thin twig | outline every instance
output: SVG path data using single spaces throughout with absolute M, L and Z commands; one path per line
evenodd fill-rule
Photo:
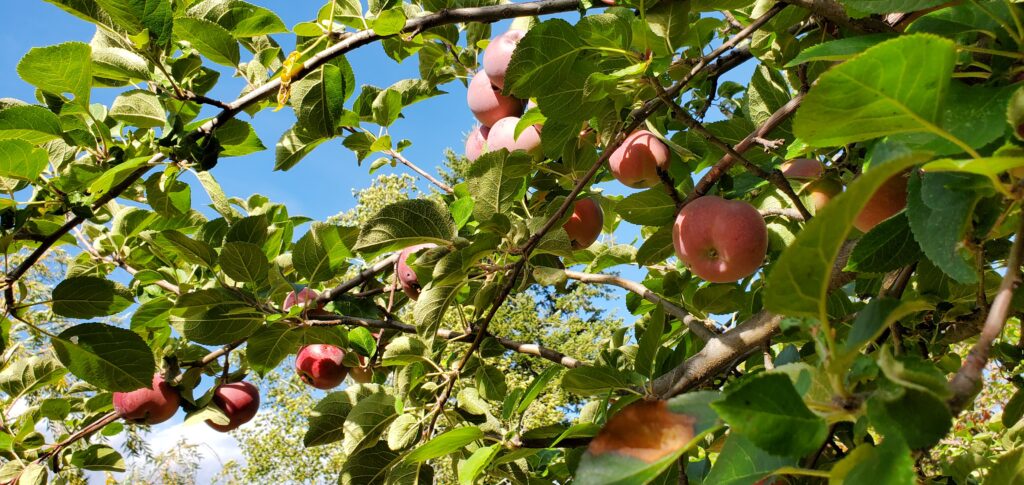
M 394 150 L 386 150 L 384 153 L 390 156 L 415 172 L 439 188 L 444 192 L 449 195 L 454 193 L 453 189 L 436 178 L 410 161 L 400 153 Z

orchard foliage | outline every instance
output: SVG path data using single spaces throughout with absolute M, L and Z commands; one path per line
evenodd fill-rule
M 84 470 L 122 471 L 124 458 L 102 440 L 140 422 L 156 423 L 179 403 L 187 422 L 229 431 L 252 419 L 261 400 L 246 376 L 280 373 L 295 357 L 304 380 L 323 388 L 352 377 L 308 409 L 304 447 L 339 446 L 341 484 L 472 483 L 905 483 L 1012 483 L 1022 476 L 1024 392 L 975 395 L 997 374 L 1019 388 L 1024 346 L 1000 334 L 1019 335 L 1024 182 L 1024 13 L 1013 1 L 869 0 L 660 0 L 497 2 L 486 0 L 332 0 L 290 28 L 272 11 L 238 0 L 47 0 L 97 28 L 93 40 L 33 48 L 18 64 L 17 75 L 36 88 L 36 99 L 0 101 L 0 238 L 4 252 L 0 437 L 0 482 L 31 484 L 72 479 Z M 215 179 L 218 164 L 268 148 L 244 119 L 269 109 L 293 111 L 296 123 L 276 141 L 276 169 L 288 170 L 335 137 L 371 172 L 387 164 L 406 167 L 436 186 L 435 194 L 386 204 L 360 224 L 311 221 L 260 195 L 225 194 Z M 557 349 L 543 333 L 524 341 L 491 325 L 506 303 L 529 291 L 566 292 L 569 284 L 623 287 L 634 324 L 601 335 L 600 352 L 585 359 L 571 345 Z M 391 137 L 406 108 L 458 84 L 470 86 L 469 104 L 452 95 L 451 104 L 472 111 L 488 128 L 452 127 L 472 132 L 465 171 L 440 181 L 402 154 L 415 141 Z M 418 64 L 420 76 L 382 87 L 365 85 L 344 54 L 377 41 L 393 61 Z M 564 423 L 529 428 L 523 417 L 555 388 L 578 398 Z M 61 248 L 74 256 L 63 278 L 42 296 L 29 280 Z M 206 97 L 224 72 L 244 79 L 247 86 L 234 102 Z M 97 87 L 120 90 L 110 107 L 89 101 Z M 628 225 L 639 229 L 636 241 L 617 243 L 609 234 Z M 192 204 L 192 190 L 206 191 L 213 210 L 201 213 Z M 642 282 L 614 274 L 629 264 L 643 269 Z M 491 22 L 513 18 L 515 35 L 492 31 Z M 739 65 L 753 67 L 742 85 L 727 77 Z M 622 183 L 629 196 L 607 196 L 601 187 Z M 509 365 L 533 379 L 512 380 Z

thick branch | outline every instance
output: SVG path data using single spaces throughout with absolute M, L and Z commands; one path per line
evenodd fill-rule
M 1001 333 L 1008 317 L 1014 291 L 1021 282 L 1021 272 L 1020 267 L 1024 253 L 1024 216 L 1016 232 L 1010 254 L 1007 260 L 1006 272 L 990 308 L 977 341 L 970 351 L 956 375 L 948 383 L 953 396 L 949 400 L 949 405 L 954 414 L 958 414 L 971 403 L 982 387 L 983 371 L 987 364 L 992 346 Z
M 696 318 L 685 310 L 653 292 L 640 283 L 612 275 L 584 273 L 570 270 L 564 271 L 568 278 L 588 283 L 611 285 L 619 287 L 636 294 L 651 302 L 663 307 L 666 313 L 675 317 L 685 324 L 699 338 L 704 341 L 708 341 L 720 333 L 712 323 Z
M 358 273 L 355 277 L 340 284 L 334 288 L 325 291 L 318 296 L 317 301 L 324 303 L 337 299 L 341 295 L 361 285 L 377 274 L 395 265 L 396 264 L 399 253 L 394 253 L 364 269 Z
M 653 392 L 661 398 L 667 398 L 677 395 L 718 374 L 727 369 L 739 358 L 759 348 L 779 330 L 779 325 L 783 317 L 763 309 L 738 326 L 708 341 L 703 349 L 695 355 L 667 373 L 657 378 L 653 383 Z M 841 250 L 834 264 L 829 289 L 837 289 L 852 280 L 854 274 L 842 272 L 855 243 L 847 242 Z
M 859 19 L 851 19 L 841 4 L 835 0 L 782 0 L 783 2 L 804 8 L 824 18 L 830 22 L 845 29 L 863 33 L 880 32 L 894 32 L 893 27 L 881 20 L 869 18 Z

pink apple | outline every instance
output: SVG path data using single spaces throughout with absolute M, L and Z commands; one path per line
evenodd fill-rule
M 883 221 L 891 217 L 902 210 L 907 204 L 907 195 L 908 177 L 905 172 L 894 176 L 881 185 L 856 217 L 853 225 L 862 232 L 867 232 Z
M 227 432 L 235 429 L 251 420 L 256 414 L 259 408 L 260 400 L 258 389 L 251 383 L 243 381 L 221 385 L 214 392 L 212 402 L 222 410 L 229 419 L 229 423 L 225 425 L 217 424 L 207 419 L 206 423 L 212 428 L 221 432 Z
M 397 271 L 399 281 L 402 289 L 410 299 L 415 300 L 418 298 L 421 288 L 416 274 L 408 264 L 407 259 L 410 255 L 424 249 L 436 247 L 436 244 L 430 243 L 426 243 L 408 247 L 404 249 L 399 253 L 396 271 Z
M 296 305 L 303 305 L 303 306 L 314 303 L 319 296 L 319 293 L 310 288 L 306 287 L 299 291 L 297 295 L 295 291 L 289 292 L 286 296 L 282 305 L 282 309 L 286 312 Z M 322 303 L 314 305 L 316 309 L 322 309 L 324 305 Z
M 623 144 L 616 149 L 609 158 L 609 165 L 613 176 L 623 184 L 633 188 L 648 188 L 657 185 L 660 181 L 657 171 L 659 167 L 667 171 L 670 160 L 670 153 L 668 147 L 652 133 L 646 130 L 640 130 L 634 132 L 624 140 Z
M 128 392 L 114 392 L 113 397 L 113 406 L 118 416 L 127 421 L 135 423 L 152 425 L 164 422 L 171 418 L 179 408 L 180 402 L 180 393 L 166 381 L 161 374 L 157 373 L 153 376 L 151 387 Z
M 718 283 L 733 282 L 751 275 L 761 266 L 767 251 L 768 241 L 767 228 L 761 215 L 753 206 L 741 201 L 731 201 L 715 196 L 704 196 L 685 206 L 680 212 L 673 227 L 673 243 L 676 254 L 696 275 L 707 281 Z
M 467 137 L 465 147 L 465 155 L 468 160 L 474 161 L 480 157 L 486 150 L 489 133 L 491 129 L 486 126 L 480 125 L 474 127 Z
M 524 30 L 512 29 L 494 38 L 485 50 L 483 57 L 483 64 L 484 70 L 493 84 L 499 88 L 504 88 L 504 82 L 506 74 L 512 55 L 521 39 L 527 34 Z
M 488 147 L 488 151 L 496 151 L 504 148 L 510 151 L 522 150 L 538 157 L 541 153 L 541 140 L 539 131 L 535 125 L 525 128 L 520 134 L 518 138 L 515 138 L 515 129 L 520 120 L 520 117 L 507 117 L 498 121 L 491 129 L 487 139 Z
M 510 116 L 519 116 L 523 113 L 524 105 L 522 101 L 512 97 L 502 95 L 499 89 L 494 86 L 484 71 L 480 71 L 474 76 L 469 85 L 467 95 L 467 104 L 474 115 L 484 126 L 492 126 L 501 119 Z
M 582 198 L 575 202 L 572 214 L 563 227 L 569 236 L 573 249 L 577 250 L 589 247 L 596 241 L 602 231 L 603 223 L 603 212 L 599 204 L 591 198 Z
M 314 344 L 302 347 L 297 355 L 295 365 L 302 381 L 318 389 L 330 389 L 336 387 L 342 383 L 348 373 L 348 368 L 344 366 L 342 362 L 345 352 L 336 346 L 324 344 Z

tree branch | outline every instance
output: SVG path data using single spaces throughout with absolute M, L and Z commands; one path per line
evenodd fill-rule
M 949 387 L 953 395 L 947 402 L 955 416 L 971 403 L 982 387 L 983 371 L 987 364 L 992 346 L 1001 333 L 1008 317 L 1014 291 L 1021 282 L 1021 272 L 1020 267 L 1024 253 L 1024 216 L 1017 230 L 1007 263 L 1006 271 L 999 288 L 988 312 L 978 340 L 967 355 L 960 369 L 949 382 Z
M 390 156 L 415 172 L 439 188 L 448 195 L 453 194 L 453 189 L 436 178 L 410 161 L 400 153 L 394 150 L 387 150 L 384 153 Z
M 361 285 L 374 276 L 382 271 L 394 266 L 397 262 L 399 253 L 396 252 L 362 270 L 353 278 L 344 282 L 333 288 L 325 291 L 318 296 L 316 302 L 325 303 L 337 299 L 341 295 Z
M 779 330 L 779 324 L 783 317 L 766 310 L 762 310 L 734 328 L 709 340 L 701 351 L 678 366 L 655 380 L 652 385 L 654 394 L 662 398 L 668 398 L 680 394 L 727 369 L 740 357 L 758 349 Z M 829 286 L 830 290 L 841 287 L 853 279 L 854 273 L 842 272 L 855 244 L 855 241 L 848 241 L 841 250 L 833 266 L 832 276 Z
M 368 328 L 399 331 L 403 333 L 416 334 L 417 330 L 414 326 L 403 323 L 393 319 L 383 320 L 333 314 L 328 315 L 307 315 L 306 323 L 319 326 L 348 325 L 360 326 Z M 537 344 L 523 343 L 488 333 L 486 335 L 494 338 L 504 347 L 515 352 L 537 356 L 568 368 L 575 368 L 584 364 L 579 360 L 552 349 Z M 435 335 L 443 340 L 465 341 L 477 334 L 473 332 L 462 332 L 446 329 L 439 329 Z
M 636 294 L 653 303 L 662 306 L 666 313 L 675 317 L 687 326 L 697 337 L 706 342 L 720 333 L 713 323 L 695 317 L 685 310 L 653 292 L 640 283 L 613 275 L 585 273 L 565 269 L 565 274 L 568 278 L 587 283 L 611 285 L 619 287 Z

